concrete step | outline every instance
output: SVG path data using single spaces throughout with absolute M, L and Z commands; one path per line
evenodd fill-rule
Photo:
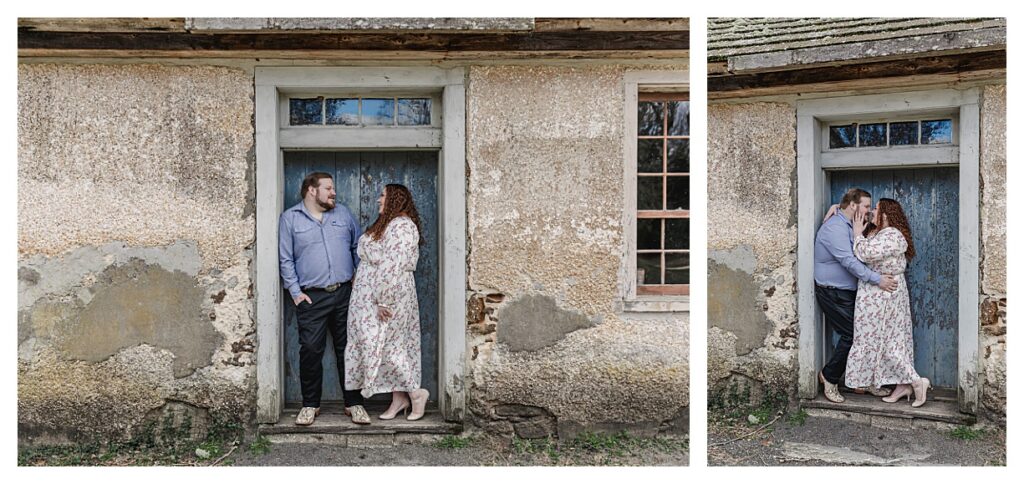
M 463 428 L 461 423 L 445 421 L 436 406 L 428 406 L 424 417 L 415 421 L 408 421 L 401 412 L 394 420 L 381 420 L 376 418 L 388 408 L 386 404 L 369 403 L 365 407 L 371 418 L 371 425 L 361 425 L 352 423 L 350 417 L 344 415 L 342 403 L 338 402 L 324 402 L 321 407 L 321 412 L 312 425 L 306 426 L 295 425 L 295 419 L 300 409 L 298 406 L 287 406 L 277 424 L 260 424 L 259 433 L 274 443 L 309 443 L 328 444 L 353 447 L 389 447 L 404 443 L 427 443 L 439 440 L 445 436 L 461 433 Z
M 975 416 L 959 412 L 955 394 L 952 390 L 937 389 L 933 392 L 929 392 L 929 401 L 924 405 L 915 409 L 904 399 L 896 403 L 885 403 L 880 398 L 867 394 L 858 394 L 851 391 L 842 391 L 846 401 L 842 403 L 834 403 L 826 399 L 821 395 L 812 400 L 803 400 L 800 405 L 808 411 L 808 415 L 851 420 L 886 428 L 946 428 L 961 425 L 972 425 L 977 422 Z

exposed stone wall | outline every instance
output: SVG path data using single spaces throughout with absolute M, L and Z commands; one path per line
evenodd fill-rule
M 253 181 L 253 88 L 251 74 L 239 69 L 188 66 L 19 64 L 18 173 L 19 310 L 18 403 L 19 438 L 28 443 L 127 437 L 149 424 L 170 418 L 176 424 L 189 420 L 195 435 L 219 419 L 248 423 L 254 409 L 254 368 L 255 327 L 252 314 L 251 247 L 255 235 Z
M 471 378 L 469 408 L 473 422 L 490 430 L 527 437 L 549 435 L 570 436 L 582 429 L 626 429 L 638 434 L 685 429 L 688 403 L 687 320 L 685 313 L 633 319 L 621 315 L 616 309 L 623 238 L 623 66 L 565 67 L 499 66 L 471 68 L 467 93 L 467 137 L 470 306 L 468 340 Z
M 992 420 L 1005 422 L 1006 416 L 1006 170 L 1006 85 L 985 86 L 982 97 L 981 114 L 980 170 L 982 191 L 980 200 L 981 218 L 981 351 L 980 356 L 984 378 L 981 400 L 981 411 Z
M 708 122 L 708 221 L 708 364 L 709 392 L 722 393 L 734 386 L 747 390 L 756 404 L 768 392 L 795 395 L 797 360 L 797 325 L 795 275 L 796 226 L 795 179 L 796 160 L 795 143 L 795 108 L 788 103 L 747 103 L 709 106 Z

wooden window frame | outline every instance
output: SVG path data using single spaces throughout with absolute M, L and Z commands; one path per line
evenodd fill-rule
M 689 98 L 688 71 L 631 71 L 624 74 L 624 91 L 625 99 L 623 110 L 625 127 L 623 139 L 624 168 L 623 257 L 620 272 L 620 291 L 621 301 L 618 307 L 625 312 L 687 312 L 689 308 L 689 285 L 677 294 L 651 291 L 638 291 L 636 264 L 637 250 L 637 225 L 641 212 L 637 210 L 637 142 L 639 138 L 637 112 L 641 98 L 646 99 L 650 93 Z M 689 218 L 688 211 L 671 211 L 669 218 Z M 646 217 L 655 218 L 664 211 L 643 211 Z
M 668 172 L 667 157 L 668 140 L 682 139 L 689 140 L 691 135 L 670 135 L 668 131 L 668 108 L 667 103 L 674 101 L 689 101 L 689 93 L 655 92 L 638 93 L 638 104 L 642 102 L 662 102 L 666 103 L 663 110 L 662 129 L 662 135 L 636 135 L 635 140 L 662 140 L 662 168 L 660 172 L 642 173 L 637 171 L 635 176 L 640 177 L 659 178 L 663 180 L 661 198 L 663 205 L 668 201 L 668 177 L 690 177 L 690 172 Z M 638 295 L 684 296 L 689 295 L 689 284 L 642 284 L 638 281 L 636 290 Z M 666 274 L 665 257 L 668 253 L 677 254 L 690 254 L 690 249 L 665 249 L 665 224 L 662 222 L 660 235 L 661 249 L 637 249 L 634 254 L 661 254 L 661 269 L 660 280 L 664 282 Z M 637 209 L 637 219 L 689 219 L 689 210 L 645 210 Z
M 437 107 L 441 106 L 442 94 L 438 89 L 428 89 L 417 90 L 386 91 L 376 90 L 307 90 L 281 90 L 285 93 L 280 100 L 279 112 L 286 114 L 281 117 L 280 124 L 280 129 L 340 129 L 355 130 L 378 129 L 407 130 L 441 128 L 441 114 Z M 290 110 L 290 99 L 305 99 L 317 97 L 327 99 L 348 98 L 357 99 L 361 101 L 365 99 L 390 99 L 395 101 L 394 111 L 395 123 L 391 125 L 366 125 L 362 124 L 354 125 L 326 124 L 326 103 L 321 101 L 322 118 L 323 122 L 319 124 L 297 125 L 290 124 L 288 114 Z M 429 124 L 421 125 L 401 125 L 397 123 L 398 113 L 398 99 L 431 99 L 431 119 Z

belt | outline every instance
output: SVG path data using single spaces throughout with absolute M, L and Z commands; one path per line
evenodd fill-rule
M 856 292 L 856 289 L 848 289 L 825 285 L 815 283 L 815 285 L 824 289 L 835 290 L 847 291 L 852 292 Z
M 336 283 L 323 287 L 308 287 L 302 288 L 302 292 L 307 292 L 313 290 L 319 290 L 329 292 L 334 292 L 339 288 L 345 283 Z

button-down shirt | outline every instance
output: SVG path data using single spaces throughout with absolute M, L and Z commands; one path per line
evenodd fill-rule
M 359 261 L 357 251 L 360 229 L 348 209 L 340 204 L 331 210 L 323 212 L 321 222 L 315 219 L 301 202 L 281 213 L 279 221 L 279 251 L 280 271 L 285 287 L 293 298 L 299 296 L 303 287 L 322 287 L 351 280 Z
M 853 231 L 852 224 L 840 211 L 825 221 L 819 229 L 816 237 L 814 249 L 814 278 L 817 285 L 830 286 L 848 290 L 856 290 L 858 279 L 877 285 L 880 281 L 880 274 L 873 271 L 857 258 L 853 252 Z

